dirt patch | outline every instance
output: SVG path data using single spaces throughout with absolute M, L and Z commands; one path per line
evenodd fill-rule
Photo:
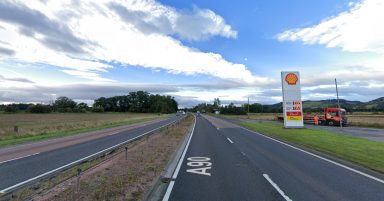
M 81 175 L 80 184 L 80 190 L 76 193 L 76 178 L 72 178 L 33 198 L 33 200 L 45 201 L 48 200 L 98 200 L 140 200 L 154 182 L 160 175 L 176 148 L 187 132 L 192 123 L 193 117 L 189 116 L 177 126 L 162 131 L 147 138 L 130 145 L 128 149 L 128 156 L 126 161 L 125 155 L 125 151 L 119 153 L 114 157 L 86 171 Z

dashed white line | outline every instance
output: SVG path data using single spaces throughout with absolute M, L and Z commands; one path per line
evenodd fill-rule
M 227 137 L 227 139 L 230 143 L 234 143 L 231 139 Z
M 39 154 L 41 153 L 35 153 L 33 154 L 32 154 L 24 156 L 19 157 L 12 159 L 7 160 L 5 161 L 1 161 L 0 164 L 6 163 L 12 161 L 17 160 L 23 158 L 24 158 L 35 155 Z
M 273 186 L 286 201 L 293 201 L 286 195 L 285 194 L 282 190 L 281 190 L 277 184 L 272 181 L 268 175 L 269 174 L 263 174 L 263 177 Z

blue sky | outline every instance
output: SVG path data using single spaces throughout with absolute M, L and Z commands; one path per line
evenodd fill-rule
M 244 103 L 250 96 L 251 102 L 274 103 L 281 101 L 280 71 L 296 70 L 301 72 L 303 99 L 319 100 L 335 98 L 334 77 L 340 81 L 340 97 L 351 100 L 367 101 L 384 96 L 384 29 L 380 21 L 383 17 L 384 3 L 379 0 L 324 0 L 315 2 L 306 0 L 242 1 L 190 0 L 183 1 L 155 0 L 121 1 L 117 0 L 85 1 L 11 1 L 0 1 L 0 102 L 48 102 L 58 96 L 65 96 L 90 103 L 99 96 L 110 96 L 126 94 L 130 91 L 141 90 L 175 96 L 181 106 L 189 107 L 201 102 L 210 102 L 217 96 L 224 102 Z

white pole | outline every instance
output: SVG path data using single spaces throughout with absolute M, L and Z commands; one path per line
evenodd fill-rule
M 338 90 L 337 79 L 335 78 L 336 91 L 337 95 L 337 102 L 339 110 L 340 125 L 340 128 L 342 128 L 342 117 L 340 107 L 339 97 Z

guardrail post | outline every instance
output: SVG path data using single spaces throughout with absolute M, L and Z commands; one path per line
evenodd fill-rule
M 128 148 L 129 147 L 125 146 L 125 159 L 128 160 L 128 153 L 127 152 Z
M 80 188 L 80 182 L 81 170 L 82 172 L 81 168 L 78 168 L 77 171 L 77 177 L 76 188 L 76 192 L 79 192 Z

